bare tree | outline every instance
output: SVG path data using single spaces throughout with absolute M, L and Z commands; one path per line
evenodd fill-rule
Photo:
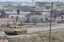
M 6 17 L 5 10 L 1 10 L 1 18 L 5 18 Z

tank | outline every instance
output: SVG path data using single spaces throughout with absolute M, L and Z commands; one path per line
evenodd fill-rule
M 10 26 L 9 29 L 8 29 L 4 31 L 6 33 L 4 34 L 11 35 L 16 35 L 23 34 L 27 33 L 27 29 L 21 26 L 13 25 L 15 26 Z

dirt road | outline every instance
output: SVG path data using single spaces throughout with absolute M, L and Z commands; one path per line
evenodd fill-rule
M 50 27 L 44 27 L 46 28 L 42 27 L 40 28 L 26 28 L 28 29 L 27 33 L 29 33 L 40 32 L 49 30 Z M 59 24 L 55 26 L 52 26 L 52 30 L 60 29 L 64 29 L 64 24 Z M 4 32 L 0 31 L 0 36 L 6 36 L 6 34 Z
M 29 31 L 26 33 L 30 33 L 42 31 L 46 31 L 50 29 L 51 28 L 49 27 L 44 27 L 46 28 L 42 27 L 40 28 L 27 28 L 28 30 Z M 59 24 L 55 26 L 54 27 L 53 25 L 51 29 L 53 30 L 60 29 L 64 29 L 64 24 Z

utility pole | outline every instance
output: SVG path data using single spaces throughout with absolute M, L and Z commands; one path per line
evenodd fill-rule
M 49 36 L 49 42 L 51 42 L 51 32 L 52 22 L 52 18 L 53 6 L 53 1 L 51 4 L 51 9 L 50 20 L 50 25 Z

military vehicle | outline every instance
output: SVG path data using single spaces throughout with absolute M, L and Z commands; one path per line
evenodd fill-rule
M 27 29 L 22 26 L 15 25 L 11 25 L 8 29 L 4 31 L 6 33 L 4 34 L 11 35 L 16 35 L 23 34 L 27 33 Z

